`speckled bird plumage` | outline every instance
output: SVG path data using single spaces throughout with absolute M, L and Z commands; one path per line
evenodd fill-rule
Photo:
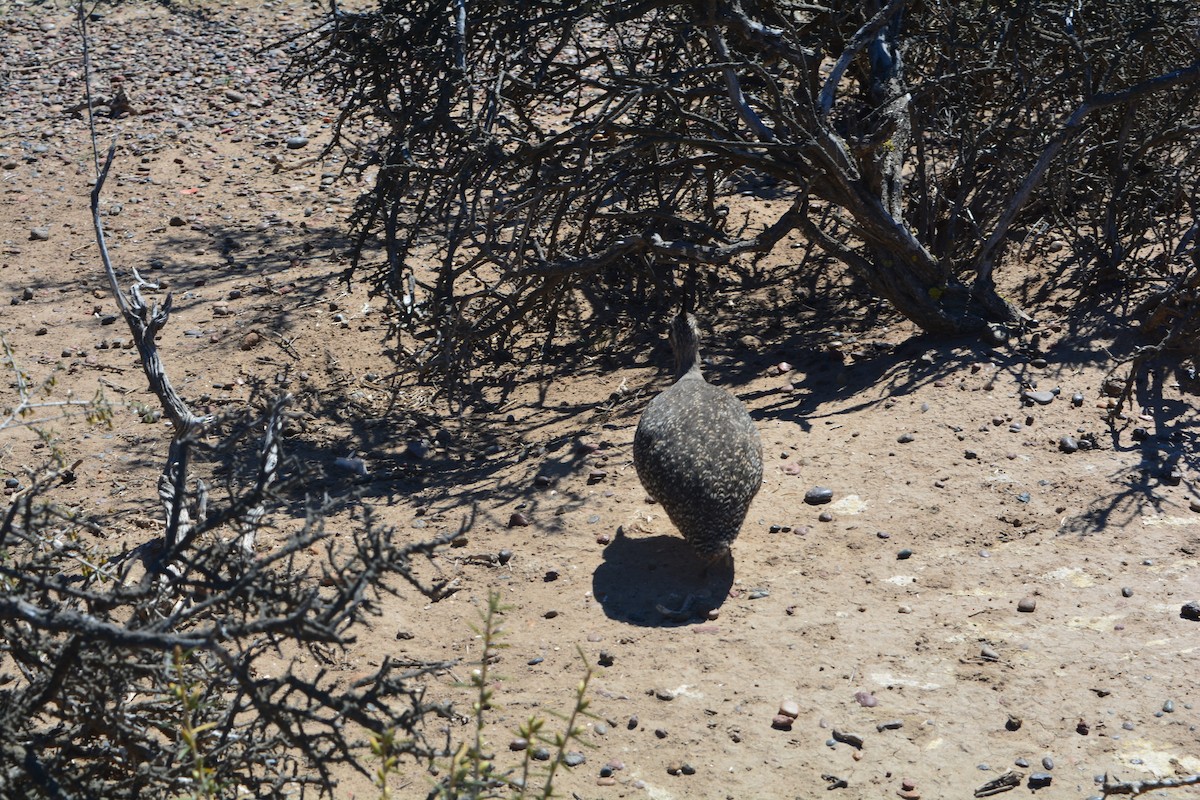
M 653 499 L 660 503 L 675 526 L 701 556 L 714 560 L 724 556 L 738 535 L 751 502 L 762 484 L 762 456 L 760 436 L 744 405 L 728 392 L 707 383 L 700 366 L 698 326 L 693 315 L 680 313 L 672 323 L 671 340 L 676 360 L 676 383 L 653 399 L 641 417 L 634 439 L 634 463 L 643 487 Z

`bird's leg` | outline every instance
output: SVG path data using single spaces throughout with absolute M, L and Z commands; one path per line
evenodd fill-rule
M 704 564 L 701 574 L 701 580 L 706 583 L 710 576 L 711 571 L 715 568 L 732 567 L 733 563 L 732 552 L 727 548 L 718 555 L 710 558 Z
M 691 608 L 695 600 L 695 596 L 689 593 L 679 609 L 671 609 L 660 603 L 656 604 L 656 608 L 663 616 L 676 621 L 685 621 L 691 618 Z

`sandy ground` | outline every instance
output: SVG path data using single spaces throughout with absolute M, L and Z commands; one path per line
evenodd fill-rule
M 277 83 L 283 52 L 253 53 L 260 40 L 299 28 L 311 8 L 288 2 L 227 5 L 207 19 L 137 2 L 108 13 L 94 24 L 98 91 L 107 99 L 123 86 L 137 115 L 100 121 L 103 140 L 118 134 L 121 149 L 103 200 L 114 260 L 173 291 L 177 310 L 159 342 L 182 395 L 203 409 L 239 408 L 259 386 L 295 391 L 305 412 L 288 440 L 295 451 L 336 475 L 335 458 L 357 455 L 376 476 L 364 501 L 414 541 L 455 529 L 474 512 L 465 546 L 446 550 L 437 563 L 458 590 L 435 604 L 404 590 L 360 636 L 343 667 L 349 677 L 386 654 L 415 660 L 461 658 L 463 667 L 429 682 L 430 695 L 471 702 L 459 682 L 481 654 L 473 626 L 492 591 L 507 605 L 488 737 L 501 764 L 520 761 L 508 745 L 528 715 L 569 710 L 585 664 L 593 670 L 583 763 L 560 771 L 559 794 L 584 798 L 963 797 L 1012 768 L 1025 777 L 1007 796 L 1089 797 L 1106 771 L 1127 780 L 1199 772 L 1197 623 L 1180 618 L 1181 605 L 1200 596 L 1200 513 L 1190 510 L 1196 478 L 1194 399 L 1170 379 L 1140 388 L 1133 416 L 1110 431 L 1102 383 L 1123 347 L 1102 324 L 1065 304 L 1030 309 L 1044 325 L 1037 352 L 920 338 L 907 324 L 838 326 L 851 317 L 797 314 L 786 324 L 745 331 L 733 318 L 710 317 L 709 375 L 745 400 L 764 438 L 765 478 L 727 568 L 705 572 L 656 506 L 647 503 L 632 466 L 631 441 L 641 408 L 669 382 L 666 345 L 529 376 L 498 407 L 455 418 L 414 385 L 379 423 L 391 400 L 384 308 L 360 286 L 340 284 L 343 221 L 360 187 L 336 179 L 337 163 L 308 163 L 328 134 L 330 107 L 316 92 L 282 92 Z M 104 285 L 87 209 L 91 158 L 84 121 L 68 111 L 83 100 L 76 36 L 66 7 L 9 5 L 0 19 L 5 83 L 17 104 L 0 126 L 0 331 L 34 380 L 57 374 L 56 398 L 104 393 L 118 408 L 112 430 L 63 421 L 52 426 L 80 479 L 59 498 L 103 519 L 114 541 L 135 542 L 153 535 L 154 487 L 170 430 L 143 420 L 139 405 L 154 404 Z M 0 472 L 17 480 L 45 451 L 28 428 L 0 432 Z M 408 766 L 393 784 L 398 797 L 423 797 L 434 778 Z M 369 781 L 349 775 L 339 797 L 374 797 Z M 832 489 L 831 504 L 808 506 L 803 496 L 814 485 Z M 1030 387 L 1061 391 L 1045 406 L 1022 399 Z M 783 702 L 795 703 L 790 731 L 772 726 Z M 1063 452 L 1062 436 L 1095 443 L 1091 449 Z

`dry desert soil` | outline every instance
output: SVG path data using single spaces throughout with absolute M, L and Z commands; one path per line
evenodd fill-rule
M 316 162 L 336 109 L 312 87 L 285 91 L 278 82 L 287 51 L 259 47 L 305 27 L 319 9 L 291 0 L 257 3 L 206 0 L 187 6 L 132 1 L 102 11 L 93 24 L 96 91 L 108 100 L 123 88 L 134 113 L 97 117 L 102 141 L 116 135 L 119 150 L 102 202 L 114 261 L 127 282 L 133 267 L 174 295 L 174 317 L 158 341 L 180 394 L 203 410 L 239 409 L 257 387 L 294 392 L 304 413 L 287 446 L 335 479 L 352 456 L 368 469 L 364 503 L 411 541 L 453 531 L 472 517 L 463 546 L 443 550 L 436 565 L 457 591 L 433 603 L 402 587 L 337 666 L 349 679 L 386 655 L 408 660 L 462 659 L 462 666 L 428 679 L 429 696 L 471 705 L 461 681 L 480 654 L 474 626 L 492 591 L 507 605 L 487 737 L 503 765 L 517 725 L 532 713 L 569 709 L 586 665 L 593 670 L 582 763 L 559 771 L 559 796 L 586 798 L 962 798 L 1011 769 L 1024 775 L 1007 797 L 1083 798 L 1099 794 L 1098 776 L 1130 780 L 1200 773 L 1200 624 L 1181 617 L 1181 606 L 1200 597 L 1195 398 L 1168 373 L 1138 385 L 1131 413 L 1110 427 L 1104 380 L 1131 348 L 1122 331 L 1059 289 L 1030 306 L 1043 335 L 1023 347 L 928 339 L 907 324 L 837 296 L 838 313 L 788 300 L 789 287 L 757 299 L 756 313 L 708 315 L 707 373 L 746 402 L 764 440 L 765 477 L 727 568 L 706 572 L 641 488 L 632 464 L 631 438 L 644 404 L 670 382 L 662 319 L 637 319 L 645 349 L 538 367 L 510 379 L 502 400 L 456 410 L 392 368 L 386 306 L 359 283 L 343 283 L 346 215 L 364 185 L 340 177 L 338 157 Z M 55 397 L 105 395 L 117 411 L 111 429 L 75 419 L 51 425 L 79 478 L 60 498 L 104 519 L 105 536 L 127 548 L 156 535 L 155 485 L 171 429 L 143 419 L 152 397 L 102 274 L 87 206 L 93 171 L 86 119 L 70 111 L 83 101 L 79 36 L 65 4 L 0 2 L 0 76 L 7 102 L 0 137 L 0 329 L 17 362 L 36 380 L 56 373 Z M 0 431 L 0 468 L 11 495 L 43 447 L 29 427 Z M 1057 267 L 1051 246 L 1001 278 L 1022 299 Z M 393 781 L 395 797 L 423 797 L 435 780 L 421 765 L 405 764 Z M 378 797 L 366 777 L 347 774 L 337 798 Z M 816 485 L 832 490 L 831 503 L 810 506 L 804 496 Z M 787 731 L 772 724 L 784 701 L 796 717 Z M 1031 388 L 1052 393 L 1044 405 L 1023 398 Z M 13 382 L 5 380 L 0 406 L 16 402 Z M 1086 444 L 1073 453 L 1059 447 L 1064 435 Z

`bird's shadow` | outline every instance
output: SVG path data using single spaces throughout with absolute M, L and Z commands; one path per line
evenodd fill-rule
M 593 595 L 609 618 L 645 627 L 669 627 L 685 625 L 706 620 L 709 612 L 719 608 L 727 597 L 733 583 L 735 570 L 732 556 L 710 564 L 702 558 L 680 537 L 663 535 L 634 539 L 620 531 L 603 552 L 603 563 L 598 566 L 593 575 Z

